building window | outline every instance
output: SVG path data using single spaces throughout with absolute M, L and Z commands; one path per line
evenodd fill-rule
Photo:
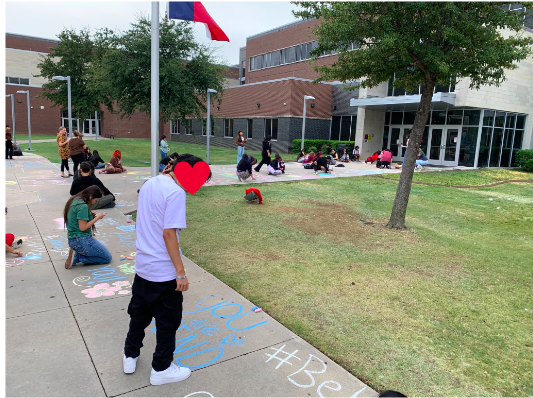
M 224 119 L 224 137 L 229 138 L 233 137 L 234 121 L 233 119 Z
M 10 84 L 25 85 L 29 85 L 29 79 L 27 78 L 10 77 L 6 77 L 6 83 Z
M 206 119 L 202 118 L 201 121 L 202 136 L 206 136 L 207 126 L 206 127 L 207 122 Z
M 405 89 L 398 87 L 394 87 L 394 80 L 400 76 L 402 72 L 398 72 L 388 82 L 388 96 L 394 96 L 415 95 L 422 94 L 423 88 L 424 90 L 424 85 L 420 85 L 418 88 L 413 91 L 406 91 Z M 437 85 L 434 90 L 434 93 L 442 92 L 446 93 L 451 92 L 455 92 L 456 79 L 451 77 L 449 85 Z
M 247 119 L 247 139 L 252 139 L 253 131 L 253 119 Z
M 192 119 L 182 119 L 184 120 L 177 119 L 176 122 L 177 134 L 182 134 L 191 135 L 192 133 Z
M 269 135 L 270 135 L 271 139 L 275 141 L 278 139 L 278 119 L 265 119 L 265 130 L 264 135 L 265 137 Z

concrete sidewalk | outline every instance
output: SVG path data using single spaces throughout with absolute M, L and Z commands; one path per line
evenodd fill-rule
M 176 362 L 193 370 L 192 376 L 186 381 L 162 386 L 151 386 L 149 382 L 151 359 L 155 346 L 155 328 L 148 329 L 135 375 L 124 375 L 122 368 L 122 351 L 129 320 L 127 309 L 136 260 L 119 261 L 120 254 L 135 257 L 135 224 L 127 224 L 125 214 L 136 209 L 137 190 L 148 177 L 149 168 L 135 169 L 125 175 L 102 175 L 101 180 L 117 195 L 117 207 L 108 210 L 105 219 L 97 223 L 97 239 L 109 248 L 114 257 L 110 264 L 95 266 L 77 266 L 65 271 L 64 263 L 68 250 L 66 232 L 63 228 L 62 211 L 69 194 L 71 179 L 61 178 L 58 167 L 40 156 L 27 154 L 22 158 L 6 162 L 6 191 L 8 211 L 5 230 L 25 240 L 22 249 L 26 257 L 20 258 L 9 255 L 6 259 L 6 380 L 8 396 L 335 396 L 377 396 L 374 391 L 265 313 L 251 311 L 255 305 L 188 259 L 184 259 L 191 286 L 184 296 L 184 318 L 177 335 Z M 234 167 L 214 166 L 216 176 L 211 184 L 236 183 L 230 174 Z M 258 182 L 270 182 L 265 169 Z M 290 173 L 274 180 L 295 179 Z

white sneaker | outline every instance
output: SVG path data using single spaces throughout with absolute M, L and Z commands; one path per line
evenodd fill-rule
M 152 368 L 150 379 L 151 385 L 160 385 L 182 381 L 186 379 L 191 375 L 191 371 L 189 368 L 181 367 L 177 366 L 173 361 L 168 369 L 158 372 Z
M 74 260 L 76 253 L 72 248 L 70 248 L 68 257 L 65 263 L 65 269 L 70 269 L 74 264 Z
M 135 358 L 127 357 L 123 353 L 123 367 L 124 373 L 129 374 L 131 374 L 135 372 L 136 368 L 136 364 L 139 357 Z
M 12 249 L 16 250 L 22 245 L 23 241 L 22 239 L 17 239 L 19 240 L 14 241 L 12 245 L 11 246 Z

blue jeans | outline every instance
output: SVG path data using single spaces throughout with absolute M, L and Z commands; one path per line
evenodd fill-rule
M 161 150 L 160 151 L 161 158 L 162 160 L 165 156 L 166 158 L 166 153 Z
M 108 249 L 90 235 L 83 237 L 68 239 L 69 246 L 75 251 L 74 264 L 81 262 L 85 264 L 106 264 L 112 261 L 112 256 Z
M 238 165 L 241 160 L 244 154 L 245 149 L 246 148 L 242 146 L 238 146 L 238 154 L 237 159 L 237 163 Z
M 166 165 L 160 164 L 159 165 L 159 172 L 162 172 L 164 170 L 165 166 Z
M 94 168 L 97 169 L 101 169 L 106 167 L 106 164 L 105 163 L 101 163 L 99 164 Z
M 417 159 L 416 161 L 416 165 L 422 167 L 428 164 L 428 160 L 423 160 Z

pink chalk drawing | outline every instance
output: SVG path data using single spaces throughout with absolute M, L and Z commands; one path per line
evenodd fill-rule
M 94 287 L 82 290 L 81 293 L 85 295 L 85 297 L 90 298 L 94 298 L 112 296 L 116 294 L 123 295 L 131 293 L 131 291 L 122 289 L 130 286 L 130 281 L 120 281 L 118 282 L 114 282 L 111 286 L 107 283 L 103 283 L 95 285 Z

